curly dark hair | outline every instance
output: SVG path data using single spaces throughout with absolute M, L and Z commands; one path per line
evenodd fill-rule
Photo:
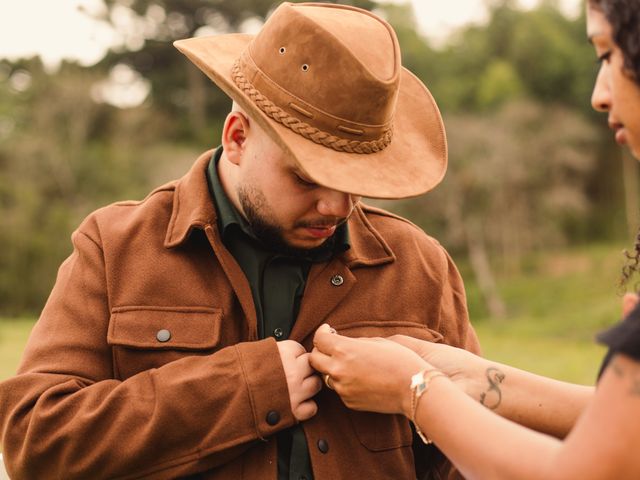
M 612 27 L 613 39 L 623 53 L 625 70 L 636 82 L 640 84 L 640 5 L 638 0 L 588 0 L 591 6 L 603 12 Z M 635 240 L 633 251 L 624 250 L 626 262 L 622 269 L 622 274 L 620 282 L 621 293 L 625 290 L 628 283 L 635 273 L 640 272 L 640 229 Z M 634 285 L 636 291 L 639 285 Z
M 622 272 L 619 285 L 620 294 L 624 293 L 630 280 L 634 275 L 634 273 L 640 272 L 640 229 L 636 236 L 634 247 L 632 253 L 625 249 L 623 252 L 625 259 L 625 264 L 622 268 Z M 634 290 L 639 291 L 640 284 L 637 281 L 633 288 Z
M 624 57 L 624 64 L 626 69 L 638 83 L 640 80 L 640 6 L 637 0 L 589 0 L 590 5 L 603 12 L 612 27 L 614 41 L 620 48 Z

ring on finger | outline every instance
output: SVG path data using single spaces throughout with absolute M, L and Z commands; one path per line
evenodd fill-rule
M 329 374 L 324 374 L 323 377 L 324 382 L 327 387 L 332 390 L 334 390 L 333 383 L 331 378 Z

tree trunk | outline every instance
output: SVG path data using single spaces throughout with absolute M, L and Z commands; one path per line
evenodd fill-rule
M 465 227 L 465 237 L 470 263 L 489 313 L 493 318 L 502 319 L 506 317 L 506 307 L 498 291 L 490 264 L 484 240 L 480 228 L 471 228 L 468 223 Z

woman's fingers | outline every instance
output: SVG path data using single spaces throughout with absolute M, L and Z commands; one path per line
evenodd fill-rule
M 325 354 L 317 348 L 314 348 L 310 354 L 309 361 L 310 365 L 317 371 L 323 373 L 329 373 L 332 364 L 332 360 L 330 356 Z
M 326 324 L 322 324 L 316 331 L 313 341 L 314 347 L 315 347 L 322 352 L 328 355 L 333 355 L 337 349 L 349 342 L 349 337 L 344 337 L 336 333 L 336 331 Z

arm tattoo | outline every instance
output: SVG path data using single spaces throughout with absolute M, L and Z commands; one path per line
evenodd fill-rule
M 480 403 L 490 409 L 495 410 L 501 404 L 502 398 L 502 393 L 499 385 L 504 381 L 506 375 L 501 371 L 495 367 L 491 367 L 486 370 L 486 377 L 489 384 L 486 391 L 480 394 Z

